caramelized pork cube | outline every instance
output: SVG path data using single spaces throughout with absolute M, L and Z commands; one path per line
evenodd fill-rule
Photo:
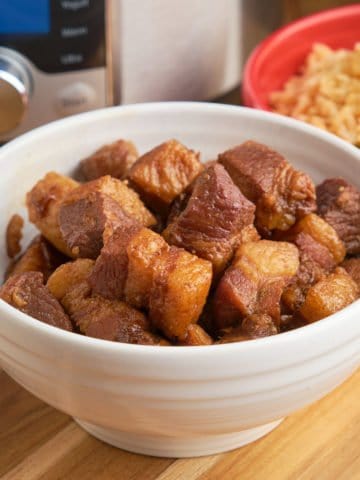
M 317 195 L 318 213 L 322 217 L 335 229 L 341 239 L 345 243 L 346 249 L 348 254 L 360 254 L 360 192 L 357 188 L 341 178 L 331 178 L 326 180 L 316 188 Z
M 302 317 L 309 323 L 317 321 L 329 316 L 344 308 L 356 300 L 359 296 L 358 286 L 347 272 L 340 267 L 336 267 L 335 271 L 311 287 L 308 291 L 304 302 L 299 311 Z
M 22 217 L 18 214 L 14 214 L 10 219 L 6 231 L 6 244 L 7 254 L 9 258 L 13 258 L 20 253 L 21 249 L 22 230 L 24 225 L 24 221 Z
M 324 246 L 329 252 L 336 264 L 341 262 L 344 258 L 346 253 L 345 247 L 343 242 L 340 238 L 336 231 L 331 225 L 316 214 L 310 214 L 305 216 L 295 224 L 293 228 L 284 234 L 284 238 L 291 240 L 301 233 L 309 235 L 319 244 Z
M 121 139 L 110 144 L 103 146 L 94 153 L 80 162 L 80 171 L 83 177 L 88 181 L 90 181 L 106 175 L 109 175 L 115 178 L 124 179 L 128 171 L 138 158 L 138 152 L 135 146 L 132 142 Z
M 162 254 L 168 251 L 169 247 L 163 238 L 158 234 L 148 229 L 143 228 L 131 238 L 126 248 L 128 260 L 127 271 L 127 277 L 124 292 L 125 299 L 128 303 L 137 308 L 146 308 L 149 304 L 149 297 L 152 286 L 153 279 L 154 267 L 157 258 Z
M 357 284 L 360 290 L 360 258 L 349 258 L 351 259 L 346 259 L 343 263 L 342 261 L 341 267 L 344 268 L 351 277 Z
M 95 259 L 98 257 L 106 239 L 112 235 L 116 229 L 122 226 L 128 227 L 132 225 L 138 225 L 137 221 L 127 215 L 117 202 L 107 195 L 96 192 L 91 192 L 84 197 L 72 202 L 67 202 L 62 205 L 59 212 L 59 223 L 61 233 L 67 245 L 71 251 L 73 257 L 79 257 Z
M 202 327 L 196 324 L 192 324 L 188 326 L 186 333 L 183 338 L 179 341 L 179 345 L 186 346 L 194 346 L 211 345 L 213 342 L 212 338 L 210 337 Z
M 108 175 L 79 186 L 78 188 L 68 195 L 64 203 L 66 206 L 73 205 L 80 201 L 86 201 L 90 194 L 100 194 L 109 197 L 130 217 L 135 219 L 141 224 L 145 226 L 150 226 L 155 225 L 156 220 L 152 213 L 144 206 L 137 193 L 130 188 L 123 182 Z
M 174 199 L 184 191 L 187 187 L 203 169 L 203 167 L 199 160 L 199 154 L 187 148 L 175 140 L 170 140 L 156 147 L 139 158 L 130 170 L 128 177 L 132 185 L 138 191 L 145 202 L 153 209 L 161 214 L 165 215 L 168 211 L 170 205 Z
M 32 271 L 11 276 L 0 289 L 0 298 L 6 302 L 24 313 L 29 315 L 38 320 L 65 330 L 72 331 L 72 325 L 70 320 L 64 311 L 62 307 L 55 297 L 53 297 L 43 283 L 43 275 L 39 272 Z
M 81 332 L 88 336 L 125 343 L 152 345 L 166 344 L 160 336 L 153 334 L 150 330 L 150 325 L 145 315 L 121 301 L 115 300 L 110 300 L 91 294 L 91 289 L 87 281 L 73 286 L 75 287 L 68 291 L 62 299 L 62 304 L 70 316 Z
M 246 197 L 256 205 L 256 225 L 268 232 L 275 229 L 286 230 L 294 224 L 296 220 L 316 209 L 315 188 L 309 176 L 295 169 L 277 152 L 272 150 L 266 146 L 252 141 L 248 141 L 219 155 L 219 162 L 223 164 L 234 182 Z
M 189 325 L 197 322 L 206 301 L 212 278 L 212 268 L 211 263 L 176 247 L 172 247 L 157 258 L 154 268 L 152 286 L 149 301 L 149 316 L 154 326 L 158 328 L 167 338 L 175 340 L 185 335 Z
M 138 233 L 142 228 L 138 223 L 131 223 L 127 225 L 124 224 L 115 231 L 114 234 L 107 239 L 96 262 L 89 279 L 93 292 L 108 299 L 119 299 L 124 297 L 124 293 L 125 285 L 128 273 L 128 266 L 129 260 L 127 250 L 128 245 L 132 237 Z
M 255 206 L 243 196 L 239 189 L 235 186 L 230 177 L 222 165 L 216 164 L 207 168 L 196 180 L 192 193 L 185 209 L 166 229 L 163 234 L 168 243 L 177 246 L 182 247 L 201 258 L 208 260 L 212 263 L 215 275 L 223 271 L 233 255 L 234 251 L 238 244 L 241 231 L 246 227 L 253 224 L 254 218 Z
M 306 293 L 309 288 L 328 274 L 342 261 L 345 255 L 345 248 L 343 243 L 339 238 L 335 230 L 324 220 L 316 214 L 309 214 L 297 222 L 291 229 L 284 233 L 283 238 L 293 242 L 299 250 L 300 258 L 300 266 L 298 272 L 289 286 L 285 289 L 282 300 L 289 312 L 297 311 L 305 299 Z
M 60 301 L 65 296 L 67 292 L 74 288 L 76 285 L 85 281 L 89 278 L 94 266 L 94 261 L 90 259 L 77 259 L 77 260 L 65 263 L 59 266 L 51 275 L 48 280 L 46 285 L 51 294 Z
M 253 314 L 244 318 L 242 322 L 242 329 L 245 335 L 248 335 L 250 339 L 264 337 L 274 335 L 278 333 L 278 329 L 273 320 L 271 316 L 266 314 Z
M 29 215 L 29 220 L 36 225 L 45 238 L 61 252 L 70 257 L 72 256 L 71 249 L 69 249 L 62 236 L 58 221 L 58 215 L 61 204 L 67 195 L 78 186 L 78 183 L 70 178 L 51 171 L 33 187 L 26 197 L 26 201 Z
M 300 265 L 297 273 L 293 278 L 290 283 L 285 289 L 282 296 L 282 301 L 288 312 L 292 312 L 297 311 L 300 306 L 304 302 L 307 290 L 315 283 L 322 279 L 331 271 L 335 268 L 336 264 L 328 249 L 316 241 L 309 235 L 305 233 L 299 233 L 294 240 L 294 244 L 298 247 L 300 259 Z
M 43 273 L 45 283 L 51 274 L 60 264 L 64 262 L 66 258 L 59 252 L 42 236 L 38 234 L 32 241 L 25 251 L 15 262 L 11 264 L 6 276 L 7 278 L 11 275 L 34 271 Z
M 239 324 L 245 317 L 255 314 L 265 314 L 270 316 L 277 326 L 280 320 L 280 299 L 284 289 L 289 283 L 298 270 L 299 264 L 299 257 L 297 248 L 289 242 L 276 242 L 268 240 L 259 241 L 246 243 L 240 246 L 236 253 L 233 264 L 227 269 L 216 290 L 214 298 L 214 311 L 217 328 L 221 329 Z

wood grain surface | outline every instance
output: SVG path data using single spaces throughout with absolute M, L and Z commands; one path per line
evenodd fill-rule
M 221 480 L 360 480 L 360 370 L 345 383 L 319 402 L 289 417 L 276 429 L 265 437 L 252 444 L 224 454 L 190 459 L 167 459 L 148 457 L 129 453 L 107 445 L 91 437 L 73 422 L 71 418 L 55 410 L 25 391 L 0 370 L 0 480 Z

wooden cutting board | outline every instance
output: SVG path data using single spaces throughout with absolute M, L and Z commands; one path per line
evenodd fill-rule
M 228 453 L 192 459 L 163 459 L 132 454 L 107 445 L 91 437 L 73 422 L 71 418 L 55 410 L 25 391 L 0 370 L 0 480 L 7 480 L 171 480 L 360 480 L 360 371 L 324 399 L 289 417 L 273 432 L 254 443 Z

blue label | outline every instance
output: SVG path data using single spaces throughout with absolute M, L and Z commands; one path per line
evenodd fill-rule
M 49 0 L 0 0 L 0 34 L 46 34 L 50 32 L 50 15 Z

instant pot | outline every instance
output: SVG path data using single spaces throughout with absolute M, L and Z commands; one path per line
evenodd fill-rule
M 259 40 L 280 23 L 280 1 L 266 2 L 259 0 L 35 0 L 0 0 L 0 144 L 34 127 L 61 117 L 114 104 L 175 100 L 210 100 L 222 95 L 240 83 L 242 65 L 249 51 Z

